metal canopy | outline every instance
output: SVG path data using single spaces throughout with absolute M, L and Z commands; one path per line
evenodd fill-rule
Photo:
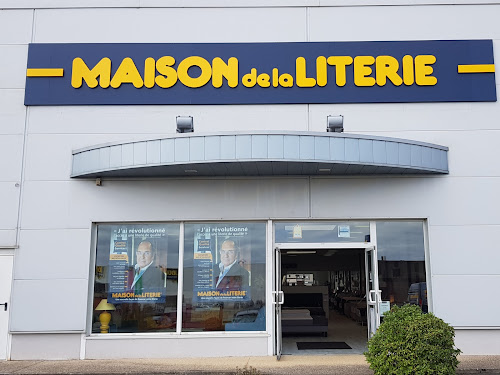
M 424 174 L 448 174 L 448 147 L 401 139 L 339 133 L 266 132 L 258 133 L 178 134 L 164 138 L 93 146 L 83 149 L 73 151 L 72 178 L 127 177 L 238 176 L 343 175 L 368 175 L 391 174 L 405 175 Z

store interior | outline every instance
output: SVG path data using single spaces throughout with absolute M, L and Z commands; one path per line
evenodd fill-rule
M 338 354 L 362 354 L 366 349 L 367 340 L 365 266 L 365 249 L 326 249 L 324 250 L 283 250 L 281 257 L 281 277 L 284 300 L 282 307 L 282 355 Z

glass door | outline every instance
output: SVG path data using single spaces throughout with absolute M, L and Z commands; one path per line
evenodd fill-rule
M 7 255 L 6 256 L 0 255 L 0 360 L 4 360 L 7 359 L 8 331 L 8 323 L 10 304 L 10 298 L 12 277 L 13 261 L 13 256 Z
M 367 317 L 368 331 L 368 340 L 373 336 L 380 325 L 380 311 L 381 291 L 379 290 L 378 269 L 376 246 L 365 249 L 365 264 L 366 286 Z
M 273 303 L 275 307 L 275 320 L 276 356 L 277 360 L 281 360 L 282 348 L 282 336 L 281 313 L 281 306 L 284 302 L 284 295 L 281 289 L 281 251 L 277 246 L 275 249 L 274 263 L 275 276 L 274 280 Z

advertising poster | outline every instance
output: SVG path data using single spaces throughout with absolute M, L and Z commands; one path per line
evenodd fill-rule
M 165 302 L 166 292 L 166 261 L 168 243 L 167 238 L 168 234 L 166 228 L 159 225 L 131 225 L 127 226 L 117 226 L 111 230 L 109 265 L 109 282 L 108 303 L 161 303 Z
M 250 240 L 252 233 L 251 228 L 244 224 L 236 225 L 207 224 L 198 228 L 194 234 L 194 270 L 193 297 L 194 303 L 207 302 L 232 302 L 247 301 L 251 300 L 250 291 L 251 257 Z

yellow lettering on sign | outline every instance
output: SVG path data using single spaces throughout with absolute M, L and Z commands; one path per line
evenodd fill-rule
M 135 65 L 134 61 L 131 58 L 127 57 L 122 60 L 122 61 L 111 81 L 111 87 L 116 88 L 120 87 L 124 83 L 132 83 L 135 88 L 141 88 L 144 84 L 142 78 Z
M 226 78 L 229 87 L 233 88 L 238 86 L 238 60 L 234 57 L 229 58 L 227 65 L 221 58 L 217 57 L 212 60 L 212 85 L 217 88 L 221 87 L 223 82 L 222 77 Z
M 422 86 L 432 86 L 437 84 L 437 78 L 430 75 L 433 73 L 433 69 L 431 65 L 436 62 L 436 57 L 432 55 L 419 55 L 415 57 L 415 81 L 417 85 Z
M 326 86 L 327 82 L 327 61 L 326 57 L 322 56 L 318 56 L 316 60 L 316 75 L 317 85 L 321 87 L 322 87 Z
M 409 86 L 414 84 L 414 72 L 413 57 L 409 55 L 405 55 L 403 58 L 403 81 L 406 86 Z
M 397 59 L 391 56 L 378 56 L 376 59 L 376 81 L 378 86 L 385 86 L 388 78 L 395 86 L 400 86 L 403 82 L 402 78 L 398 74 L 399 67 L 399 63 Z
M 96 64 L 94 68 L 89 69 L 85 62 L 80 58 L 78 57 L 73 60 L 71 84 L 73 88 L 81 88 L 84 79 L 88 87 L 93 88 L 97 87 L 99 84 L 103 89 L 109 87 L 111 74 L 111 61 L 108 57 L 103 58 Z
M 269 87 L 270 85 L 270 77 L 268 74 L 264 73 L 260 74 L 259 74 L 257 78 L 257 82 L 260 87 Z
M 350 56 L 330 56 L 327 60 L 328 65 L 335 66 L 336 76 L 336 85 L 340 87 L 345 86 L 346 82 L 346 66 L 353 64 L 353 58 Z
M 177 69 L 178 79 L 186 86 L 192 88 L 197 88 L 201 87 L 205 85 L 209 82 L 212 75 L 212 71 L 210 63 L 205 59 L 201 57 L 197 56 L 190 56 L 181 61 Z M 201 69 L 201 73 L 199 77 L 194 78 L 189 75 L 188 71 L 192 66 L 197 66 Z
M 354 59 L 354 82 L 356 86 L 374 86 L 376 82 L 374 78 L 369 76 L 372 72 L 372 68 L 369 66 L 374 64 L 375 60 L 374 56 L 356 56 Z
M 315 77 L 307 76 L 307 60 L 303 57 L 296 57 L 295 75 L 284 73 L 280 74 L 279 67 L 275 67 L 269 72 L 258 72 L 256 68 L 251 68 L 250 72 L 241 76 L 241 83 L 244 87 L 251 88 L 257 86 L 265 88 L 271 87 L 294 87 L 294 79 L 297 87 L 325 87 L 328 83 L 328 66 L 335 67 L 335 84 L 339 87 L 346 86 L 349 66 L 349 76 L 353 73 L 353 82 L 348 83 L 360 87 L 385 86 L 389 80 L 395 86 L 407 85 L 432 86 L 437 84 L 437 79 L 433 74 L 434 70 L 432 65 L 437 62 L 434 55 L 406 55 L 401 58 L 385 55 L 378 56 L 318 56 L 315 61 Z M 216 56 L 211 62 L 199 56 L 188 56 L 177 65 L 173 56 L 162 56 L 156 60 L 152 57 L 146 58 L 143 63 L 144 69 L 138 70 L 136 64 L 130 57 L 125 57 L 111 77 L 111 59 L 104 57 L 93 67 L 89 68 L 83 60 L 77 57 L 73 60 L 71 84 L 74 88 L 82 87 L 84 80 L 89 88 L 101 87 L 106 88 L 110 87 L 119 88 L 122 84 L 130 83 L 136 88 L 152 88 L 156 86 L 165 89 L 172 87 L 179 81 L 187 87 L 196 88 L 204 86 L 211 81 L 214 88 L 221 88 L 225 81 L 228 87 L 234 88 L 239 85 L 239 60 L 234 56 L 226 61 Z M 30 69 L 36 72 L 27 71 L 27 77 L 48 75 L 42 71 L 58 69 Z M 491 65 L 468 68 L 465 71 L 491 71 Z M 197 77 L 193 76 L 193 67 L 197 67 L 200 72 Z M 459 70 L 464 68 L 459 65 Z
M 306 61 L 304 57 L 298 57 L 296 60 L 296 83 L 298 87 L 314 87 L 316 84 L 316 79 L 312 78 L 306 76 Z
M 175 59 L 170 56 L 164 56 L 156 61 L 156 69 L 160 75 L 156 76 L 155 82 L 159 87 L 164 88 L 168 88 L 174 86 L 178 80 L 177 71 L 172 67 L 175 63 Z
M 252 68 L 250 72 L 251 73 L 245 74 L 242 78 L 242 84 L 246 87 L 253 87 L 256 85 L 257 79 L 257 70 L 254 68 Z
M 279 82 L 280 86 L 285 87 L 293 87 L 293 78 L 290 74 L 286 73 L 279 75 Z
M 155 76 L 156 72 L 155 65 L 155 60 L 150 57 L 145 60 L 144 71 L 144 86 L 148 88 L 150 88 L 154 87 L 155 83 Z
M 277 68 L 273 68 L 272 71 L 272 83 L 273 87 L 278 87 L 279 83 L 278 79 L 279 75 L 279 72 Z

